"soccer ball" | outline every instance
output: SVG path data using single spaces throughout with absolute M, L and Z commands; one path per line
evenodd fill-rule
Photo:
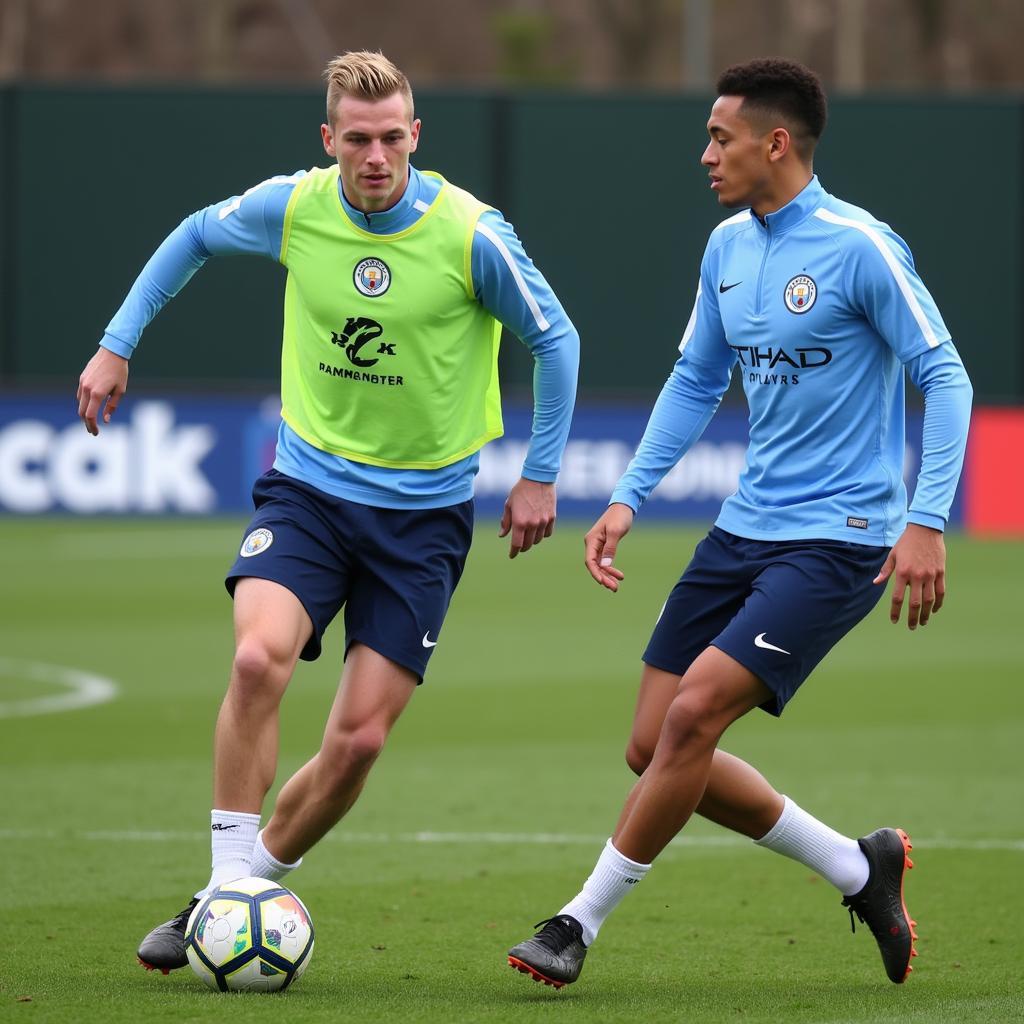
M 263 878 L 247 877 L 221 885 L 199 902 L 189 918 L 186 933 L 186 954 L 192 969 L 209 987 L 221 991 L 276 991 L 285 989 L 302 975 L 310 960 L 314 944 L 314 929 L 308 912 L 298 897 L 278 883 Z

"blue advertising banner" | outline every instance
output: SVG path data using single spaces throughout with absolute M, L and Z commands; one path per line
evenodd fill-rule
M 577 406 L 558 482 L 558 510 L 561 517 L 596 518 L 604 508 L 615 485 L 626 468 L 643 433 L 650 410 L 641 406 Z M 745 412 L 739 409 L 720 409 L 699 441 L 662 482 L 644 507 L 643 515 L 711 522 L 724 499 L 736 489 L 746 450 L 747 424 Z M 528 445 L 532 411 L 518 408 L 505 411 L 506 435 L 483 450 L 476 490 L 479 511 L 486 512 L 492 501 L 499 511 L 510 488 L 518 478 Z
M 272 464 L 279 417 L 279 400 L 224 396 L 140 398 L 126 399 L 98 438 L 88 434 L 77 417 L 73 400 L 16 396 L 0 398 L 0 513 L 17 514 L 243 515 L 249 512 L 251 481 Z M 642 435 L 650 411 L 644 406 L 603 405 L 578 407 L 558 482 L 560 517 L 592 519 L 599 515 Z M 643 516 L 711 523 L 723 499 L 735 489 L 746 447 L 746 415 L 742 409 L 721 408 L 701 439 L 667 476 L 645 506 Z M 518 478 L 528 443 L 532 411 L 525 406 L 505 409 L 506 435 L 483 450 L 476 490 L 479 515 L 498 515 L 510 488 Z M 906 478 L 915 479 L 920 458 L 921 416 L 908 416 Z M 961 522 L 959 498 L 950 521 Z
M 73 399 L 33 398 L 0 399 L 0 510 L 16 513 L 143 514 L 235 514 L 249 509 L 249 487 L 267 457 L 272 458 L 274 432 L 279 405 L 234 397 L 146 399 L 125 400 L 109 425 L 102 425 L 99 438 L 88 434 L 78 417 Z

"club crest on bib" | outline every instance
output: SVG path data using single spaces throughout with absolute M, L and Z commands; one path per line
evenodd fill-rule
M 242 544 L 240 551 L 240 557 L 247 558 L 259 554 L 269 548 L 273 542 L 273 533 L 267 528 L 258 528 L 247 535 Z
M 356 289 L 362 294 L 369 297 L 376 297 L 385 293 L 389 288 L 391 281 L 391 271 L 385 262 L 377 258 L 370 257 L 359 261 L 354 268 L 353 279 Z
M 791 313 L 800 314 L 805 313 L 814 305 L 817 295 L 817 289 L 814 280 L 806 275 L 797 275 L 788 282 L 784 291 L 784 301 L 787 308 Z

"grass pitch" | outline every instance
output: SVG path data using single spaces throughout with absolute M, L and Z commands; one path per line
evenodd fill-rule
M 351 814 L 289 880 L 311 910 L 318 934 L 312 965 L 295 989 L 279 996 L 224 996 L 210 992 L 186 969 L 165 977 L 145 973 L 133 960 L 140 935 L 178 910 L 207 873 L 211 736 L 232 653 L 230 606 L 220 581 L 242 533 L 240 522 L 0 521 L 0 757 L 3 772 L 0 1021 L 257 1021 L 278 1014 L 297 1021 L 533 1021 L 958 1022 L 1024 1020 L 1020 933 L 1024 827 L 1021 792 L 1024 650 L 1019 621 L 1024 545 L 949 538 L 949 603 L 928 627 L 913 634 L 889 624 L 884 604 L 831 654 L 779 722 L 757 712 L 731 730 L 724 746 L 758 765 L 779 788 L 842 831 L 859 836 L 882 824 L 904 825 L 916 841 L 906 894 L 921 936 L 914 974 L 903 987 L 889 984 L 868 930 L 852 935 L 837 893 L 802 867 L 695 819 L 607 924 L 578 983 L 556 993 L 505 967 L 505 951 L 577 891 L 610 831 L 631 781 L 623 759 L 643 647 L 662 602 L 701 533 L 639 524 L 617 558 L 628 577 L 618 596 L 600 590 L 583 571 L 579 524 L 561 523 L 556 537 L 511 563 L 491 524 L 483 524 L 428 674 Z M 340 624 L 329 633 L 321 661 L 301 667 L 283 704 L 280 778 L 314 751 L 334 690 L 344 641 Z M 84 708 L 47 713 L 43 700 L 100 685 L 39 664 L 112 679 L 116 698 Z

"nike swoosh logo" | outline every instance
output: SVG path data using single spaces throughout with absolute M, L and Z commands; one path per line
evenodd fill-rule
M 724 293 L 733 288 L 737 287 L 742 281 L 727 285 L 725 284 L 723 279 L 719 285 L 719 292 Z
M 429 641 L 429 629 L 424 635 L 422 639 L 422 646 L 425 648 L 431 648 L 437 645 L 437 641 Z
M 787 651 L 764 640 L 766 634 L 763 632 L 756 636 L 753 643 L 759 648 L 771 650 L 791 656 L 791 652 Z
M 236 829 L 240 826 L 237 824 L 229 824 L 215 823 L 211 825 L 212 830 L 219 831 Z

